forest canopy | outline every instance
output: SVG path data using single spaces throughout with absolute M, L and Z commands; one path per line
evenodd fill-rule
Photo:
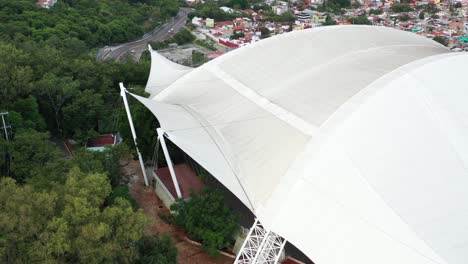
M 25 126 L 40 131 L 48 130 L 53 134 L 75 139 L 81 143 L 87 138 L 100 133 L 115 131 L 119 112 L 114 110 L 120 105 L 118 82 L 125 81 L 128 86 L 145 86 L 149 70 L 149 62 L 136 63 L 132 62 L 117 63 L 113 62 L 103 63 L 95 60 L 95 51 L 100 47 L 128 41 L 142 36 L 144 32 L 151 29 L 177 13 L 178 2 L 170 0 L 157 0 L 135 1 L 113 0 L 89 1 L 61 0 L 49 10 L 37 6 L 33 0 L 20 0 L 16 1 L 0 0 L 0 86 L 0 111 L 13 111 L 9 117 L 15 130 Z M 18 102 L 29 100 L 28 104 L 18 105 Z M 38 115 L 33 118 L 27 115 Z
M 154 256 L 165 255 L 165 261 L 156 263 L 176 263 L 177 251 L 171 239 L 143 236 L 148 221 L 131 196 L 122 173 L 122 161 L 130 159 L 130 148 L 125 144 L 99 152 L 92 152 L 82 148 L 88 138 L 104 133 L 113 133 L 119 130 L 128 138 L 128 127 L 121 122 L 123 115 L 118 83 L 124 81 L 126 86 L 140 90 L 146 83 L 149 71 L 149 62 L 96 62 L 96 52 L 99 48 L 136 39 L 178 13 L 178 2 L 171 0 L 60 0 L 49 10 L 36 5 L 35 0 L 0 0 L 0 112 L 9 112 L 4 116 L 9 126 L 7 139 L 2 128 L 0 135 L 0 263 L 136 263 Z M 73 159 L 67 159 L 65 153 L 56 147 L 63 137 L 77 141 Z M 151 244 L 155 241 L 164 241 L 159 247 L 155 247 L 148 257 L 142 249 L 144 243 Z M 142 108 L 135 107 L 137 114 L 148 115 Z M 153 126 L 157 122 L 151 114 Z

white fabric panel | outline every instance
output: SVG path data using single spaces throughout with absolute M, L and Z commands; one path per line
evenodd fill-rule
M 276 113 L 270 113 L 250 100 L 242 96 L 237 92 L 224 80 L 218 79 L 210 71 L 203 74 L 195 74 L 189 90 L 178 81 L 170 93 L 165 94 L 166 90 L 154 99 L 165 96 L 164 102 L 176 103 L 191 109 L 206 130 L 223 150 L 223 155 L 228 161 L 234 173 L 240 180 L 250 200 L 250 204 L 245 204 L 254 210 L 267 201 L 272 191 L 288 168 L 288 164 L 292 162 L 307 142 L 308 137 L 290 126 L 285 122 L 279 119 Z M 276 141 L 288 140 L 289 144 L 279 151 Z M 206 85 L 199 76 L 212 80 L 210 86 Z M 219 177 L 220 183 L 224 181 L 223 177 Z
M 219 177 L 220 181 L 229 189 L 247 206 L 252 209 L 249 201 L 236 176 L 233 172 L 216 143 L 203 126 L 188 112 L 181 107 L 176 105 L 166 104 L 132 94 L 130 94 L 142 103 L 157 117 L 161 127 L 168 136 L 170 140 L 178 146 L 185 152 L 192 157 L 196 157 L 196 161 L 207 170 L 214 175 L 221 175 L 224 177 Z
M 468 258 L 468 212 L 468 192 L 466 188 L 468 184 L 466 130 L 468 124 L 467 109 L 460 98 L 468 99 L 468 89 L 463 87 L 464 71 L 468 66 L 468 54 L 448 54 L 434 57 L 405 66 L 367 88 L 342 109 L 340 114 L 331 117 L 318 135 L 312 139 L 305 151 L 288 172 L 267 205 L 259 215 L 271 228 L 287 238 L 318 263 L 343 263 L 358 259 L 360 263 L 465 263 Z M 451 69 L 447 75 L 449 81 L 442 82 L 437 72 L 442 68 Z M 447 92 L 448 87 L 455 87 L 456 92 Z M 307 204 L 310 209 L 302 208 L 302 204 Z M 302 227 L 308 232 L 304 236 Z
M 314 30 L 314 34 L 300 33 L 290 37 L 286 34 L 283 38 L 280 45 L 271 45 L 269 41 L 261 41 L 255 46 L 233 54 L 229 54 L 219 63 L 221 68 L 257 92 L 286 109 L 315 125 L 319 125 L 342 104 L 349 98 L 379 77 L 409 62 L 446 51 L 446 49 L 435 42 L 424 39 L 414 34 L 390 30 L 379 27 L 350 27 L 344 26 L 336 28 L 325 27 Z M 252 56 L 259 62 L 255 67 L 250 66 Z M 402 35 L 406 38 L 396 37 L 394 35 Z M 334 34 L 329 34 L 332 29 Z
M 149 50 L 151 54 L 151 66 L 150 73 L 146 87 L 145 91 L 153 96 L 157 94 L 182 76 L 186 74 L 192 70 L 192 68 L 181 65 L 171 61 L 158 53 L 157 51 L 151 49 L 151 46 L 149 46 Z
M 428 100 L 432 94 L 431 90 L 441 90 L 439 78 L 437 73 L 441 67 L 450 67 L 451 71 L 445 76 L 450 78 L 444 84 L 446 92 L 440 95 L 446 105 L 453 109 L 449 100 L 455 102 L 460 100 L 455 97 L 468 98 L 468 89 L 459 89 L 456 95 L 446 91 L 450 86 L 463 85 L 465 69 L 468 65 L 468 55 L 443 58 L 434 63 L 421 66 L 395 80 L 364 107 L 357 111 L 341 131 L 346 133 L 341 140 L 357 165 L 362 168 L 369 183 L 413 231 L 449 263 L 460 264 L 468 261 L 468 190 L 468 175 L 466 155 L 468 151 L 465 144 L 453 144 L 452 135 L 465 133 L 464 139 L 466 143 L 466 133 L 467 119 L 458 119 L 456 127 L 446 122 L 441 122 L 439 111 L 448 112 L 435 96 Z M 374 124 L 367 138 L 362 136 L 362 130 L 357 130 L 365 124 Z M 461 115 L 461 111 L 450 113 L 453 118 Z M 399 107 L 392 107 L 396 101 Z
M 468 236 L 468 172 L 468 87 L 463 83 L 468 65 L 468 54 L 445 54 L 448 50 L 431 40 L 409 33 L 382 27 L 354 26 L 338 26 L 313 29 L 281 35 L 235 50 L 201 66 L 182 76 L 152 98 L 156 104 L 141 99 L 156 115 L 174 142 L 202 165 L 252 209 L 263 224 L 290 241 L 318 264 L 363 263 L 460 264 L 468 261 L 468 248 L 465 240 Z

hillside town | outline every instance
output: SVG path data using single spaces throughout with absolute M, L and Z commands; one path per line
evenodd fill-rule
M 434 39 L 456 51 L 468 51 L 468 1 L 464 0 L 456 1 L 444 1 L 434 0 L 412 1 L 408 3 L 400 3 L 399 1 L 369 0 L 350 2 L 346 0 L 342 1 L 307 0 L 275 1 L 267 0 L 260 6 L 250 6 L 256 8 L 238 9 L 222 6 L 218 8 L 224 12 L 234 15 L 235 19 L 223 21 L 208 17 L 202 17 L 194 16 L 191 20 L 192 25 L 209 39 L 231 48 L 235 48 L 249 44 L 270 36 L 294 30 L 300 30 L 328 25 L 340 25 L 363 24 L 391 27 L 410 32 Z

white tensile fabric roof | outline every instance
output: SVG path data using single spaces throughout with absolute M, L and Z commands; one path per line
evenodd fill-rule
M 170 85 L 175 81 L 184 75 L 192 70 L 192 68 L 181 65 L 174 62 L 161 55 L 156 51 L 152 49 L 150 45 L 147 45 L 150 51 L 151 57 L 151 68 L 150 70 L 152 74 L 149 76 L 145 90 L 148 94 L 156 94 L 158 93 Z
M 152 93 L 152 100 L 135 96 L 156 115 L 169 138 L 212 174 L 250 208 L 264 225 L 292 243 L 318 264 L 361 263 L 468 264 L 468 96 L 468 53 L 451 53 L 438 43 L 415 34 L 382 27 L 356 26 L 334 26 L 294 32 L 276 36 L 233 51 L 188 72 L 165 88 Z M 158 80 L 163 69 L 152 67 L 150 79 Z

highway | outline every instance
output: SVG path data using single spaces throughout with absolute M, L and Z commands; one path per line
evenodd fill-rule
M 102 48 L 98 53 L 97 60 L 102 60 L 106 61 L 113 60 L 120 60 L 122 56 L 128 52 L 141 53 L 147 49 L 147 45 L 149 41 L 157 42 L 158 41 L 162 41 L 181 30 L 186 23 L 187 19 L 187 15 L 194 10 L 190 8 L 180 8 L 178 14 L 174 17 L 167 23 L 159 27 L 154 30 L 149 34 L 139 40 L 118 45 L 118 46 Z

